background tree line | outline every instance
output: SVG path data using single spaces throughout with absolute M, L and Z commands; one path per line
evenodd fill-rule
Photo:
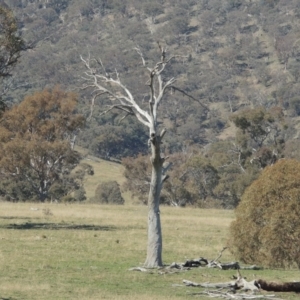
M 178 205 L 197 203 L 201 206 L 214 206 L 231 207 L 237 204 L 245 188 L 256 178 L 263 168 L 282 157 L 298 158 L 299 87 L 299 45 L 298 40 L 300 9 L 298 1 L 241 1 L 237 0 L 215 1 L 194 1 L 190 0 L 172 1 L 111 1 L 99 0 L 79 1 L 75 0 L 23 1 L 12 0 L 7 4 L 17 18 L 15 33 L 34 47 L 23 53 L 14 73 L 9 79 L 9 86 L 3 99 L 8 106 L 22 101 L 24 96 L 46 87 L 51 90 L 59 82 L 63 90 L 78 92 L 81 100 L 75 110 L 86 118 L 90 113 L 89 103 L 90 93 L 79 89 L 82 70 L 79 55 L 84 52 L 101 59 L 107 74 L 113 73 L 115 67 L 136 95 L 147 104 L 146 85 L 138 78 L 143 78 L 139 57 L 131 50 L 138 45 L 142 49 L 150 62 L 154 60 L 157 40 L 167 45 L 170 50 L 189 54 L 179 62 L 172 64 L 169 73 L 176 77 L 179 87 L 184 87 L 195 100 L 186 97 L 177 90 L 171 90 L 162 109 L 163 115 L 160 121 L 168 130 L 163 148 L 172 161 L 172 174 L 165 188 L 163 202 Z M 78 133 L 77 141 L 83 147 L 88 148 L 91 154 L 107 159 L 122 160 L 127 168 L 129 161 L 134 166 L 148 150 L 146 134 L 134 119 L 128 118 L 121 122 L 117 115 L 101 115 L 102 107 L 95 105 L 93 116 Z
M 0 168 L 1 172 L 0 195 L 10 201 L 39 200 L 37 201 L 60 200 L 72 192 L 77 191 L 72 198 L 79 200 L 85 200 L 82 182 L 85 175 L 92 174 L 91 168 L 85 164 L 80 164 L 81 155 L 72 148 L 73 140 L 84 123 L 84 117 L 76 112 L 77 99 L 73 93 L 67 93 L 56 88 L 52 90 L 45 90 L 26 97 L 20 104 L 6 110 L 1 116 L 0 129 Z M 79 189 L 83 191 L 78 194 Z

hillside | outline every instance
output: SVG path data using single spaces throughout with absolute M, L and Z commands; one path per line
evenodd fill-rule
M 141 106 L 146 105 L 149 95 L 145 73 L 141 65 L 141 59 L 133 48 L 139 47 L 149 65 L 153 65 L 159 55 L 157 42 L 167 47 L 169 54 L 181 55 L 169 66 L 166 79 L 175 76 L 177 87 L 193 97 L 187 97 L 176 90 L 170 90 L 160 107 L 160 125 L 167 128 L 163 151 L 168 154 L 178 154 L 187 155 L 199 151 L 207 158 L 217 171 L 222 185 L 221 191 L 241 175 L 245 176 L 234 190 L 247 186 L 265 166 L 283 157 L 299 158 L 300 102 L 299 94 L 300 64 L 299 22 L 300 18 L 300 6 L 298 0 L 283 1 L 279 0 L 199 0 L 158 0 L 150 1 L 126 0 L 122 1 L 90 0 L 85 1 L 77 0 L 12 0 L 6 1 L 19 20 L 20 33 L 29 44 L 33 45 L 32 49 L 25 52 L 15 70 L 11 88 L 5 97 L 8 103 L 20 102 L 24 96 L 38 90 L 59 84 L 63 90 L 78 92 L 80 101 L 79 111 L 87 117 L 90 113 L 91 90 L 82 90 L 84 66 L 79 56 L 100 58 L 107 75 L 117 71 L 123 83 L 130 89 Z M 101 115 L 107 103 L 105 98 L 96 103 L 92 117 L 77 138 L 79 146 L 88 149 L 90 154 L 107 160 L 114 159 L 120 160 L 125 157 L 135 157 L 140 153 L 147 153 L 147 132 L 135 119 L 127 118 L 120 123 L 120 116 L 116 111 L 106 115 Z M 220 197 L 231 197 L 235 193 L 227 187 L 226 196 L 222 192 Z M 221 190 L 213 190 L 212 195 L 216 196 Z
M 138 44 L 143 50 L 147 59 L 153 60 L 157 51 L 156 40 L 168 45 L 169 53 L 188 54 L 188 59 L 175 63 L 171 71 L 178 79 L 178 85 L 184 88 L 208 106 L 212 112 L 208 117 L 202 110 L 203 121 L 196 124 L 201 128 L 205 122 L 206 131 L 200 130 L 205 142 L 209 134 L 214 137 L 227 126 L 228 114 L 244 107 L 259 106 L 282 105 L 288 116 L 293 117 L 297 112 L 297 102 L 288 102 L 297 95 L 300 46 L 298 42 L 299 5 L 297 1 L 228 1 L 150 1 L 111 1 L 91 0 L 82 2 L 78 0 L 51 1 L 9 1 L 10 6 L 19 18 L 24 38 L 36 46 L 25 54 L 17 70 L 15 86 L 11 97 L 21 100 L 25 93 L 48 86 L 59 84 L 68 89 L 79 91 L 81 84 L 79 80 L 83 70 L 79 55 L 90 54 L 101 59 L 108 70 L 116 68 L 139 97 L 147 91 L 142 80 L 136 80 L 139 69 L 139 57 L 132 49 Z M 180 127 L 189 127 L 186 114 L 191 118 L 193 114 L 179 103 L 180 111 L 178 118 Z M 201 107 L 189 102 L 186 98 L 185 103 L 197 110 L 197 114 L 201 113 Z M 167 118 L 172 121 L 172 111 L 163 111 Z M 187 135 L 190 128 L 182 128 L 180 134 Z M 196 142 L 200 142 L 199 138 L 191 136 Z M 85 98 L 89 98 L 89 94 L 84 94 Z M 180 95 L 175 100 L 180 101 Z M 220 124 L 215 124 L 219 120 Z
M 300 46 L 298 41 L 299 5 L 297 1 L 229 1 L 150 1 L 111 1 L 91 0 L 82 2 L 78 0 L 52 1 L 9 1 L 9 4 L 19 19 L 22 32 L 26 40 L 35 44 L 35 48 L 25 53 L 17 69 L 13 89 L 8 98 L 19 102 L 27 92 L 59 84 L 67 89 L 79 92 L 82 97 L 83 111 L 88 114 L 89 93 L 80 91 L 83 68 L 79 55 L 90 55 L 101 59 L 108 71 L 117 69 L 124 81 L 135 93 L 137 98 L 143 98 L 147 92 L 139 65 L 139 57 L 132 49 L 137 45 L 142 49 L 146 58 L 152 62 L 157 52 L 156 40 L 167 45 L 170 53 L 187 55 L 187 59 L 173 64 L 170 74 L 177 76 L 177 85 L 190 93 L 211 109 L 209 114 L 198 104 L 182 98 L 180 94 L 170 96 L 168 100 L 176 103 L 176 111 L 164 108 L 163 114 L 169 121 L 168 125 L 172 136 L 169 141 L 171 149 L 176 150 L 176 141 L 191 140 L 196 143 L 204 144 L 220 135 L 229 126 L 228 119 L 231 113 L 246 107 L 262 105 L 266 107 L 281 106 L 293 124 L 293 118 L 299 114 L 298 87 Z M 115 118 L 107 120 L 99 119 L 96 114 L 94 121 L 85 132 L 84 137 L 94 138 L 96 127 L 105 124 L 118 124 Z M 82 138 L 82 143 L 87 146 L 88 138 Z M 143 151 L 143 145 L 139 144 L 137 148 Z
M 86 191 L 87 200 L 94 197 L 96 188 L 99 183 L 109 181 L 117 181 L 121 187 L 125 180 L 123 173 L 123 169 L 122 165 L 113 162 L 107 161 L 93 157 L 88 157 L 82 160 L 92 166 L 94 171 L 94 175 L 87 177 L 84 183 L 84 187 Z M 123 197 L 127 198 L 127 194 L 123 195 Z M 128 203 L 130 199 L 125 199 Z

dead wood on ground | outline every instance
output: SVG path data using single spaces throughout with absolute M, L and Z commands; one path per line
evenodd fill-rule
M 206 290 L 197 294 L 203 294 L 213 297 L 229 299 L 235 299 L 240 300 L 245 299 L 281 299 L 279 298 L 274 298 L 276 295 L 264 294 L 257 294 L 262 291 L 267 292 L 293 292 L 300 293 L 300 282 L 286 282 L 282 283 L 268 282 L 261 279 L 257 279 L 252 281 L 248 281 L 244 278 L 242 276 L 238 269 L 238 276 L 236 280 L 227 282 L 215 283 L 198 283 L 187 280 L 183 280 L 183 282 L 186 286 L 193 287 L 198 287 L 208 289 L 218 289 L 216 290 Z M 246 294 L 243 292 L 248 292 Z
M 300 282 L 288 282 L 280 283 L 272 282 L 268 282 L 264 280 L 260 279 L 259 279 L 257 280 L 256 281 L 257 285 L 263 290 L 267 291 L 280 292 L 295 292 L 300 293 Z

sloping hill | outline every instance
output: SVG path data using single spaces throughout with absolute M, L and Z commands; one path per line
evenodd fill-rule
M 92 156 L 88 156 L 82 161 L 89 164 L 93 167 L 94 171 L 94 176 L 87 176 L 84 185 L 87 195 L 88 199 L 94 196 L 95 190 L 98 184 L 103 182 L 110 181 L 117 181 L 121 187 L 125 180 L 123 175 L 124 167 L 120 164 L 113 162 L 107 161 Z

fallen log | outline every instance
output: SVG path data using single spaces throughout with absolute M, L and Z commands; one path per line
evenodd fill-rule
M 232 293 L 224 292 L 218 290 L 216 291 L 205 291 L 197 293 L 188 293 L 191 295 L 204 295 L 213 298 L 219 298 L 233 300 L 231 299 L 239 300 L 266 299 L 278 300 L 282 300 L 282 298 L 275 298 L 275 295 L 263 295 L 243 294 L 237 294 L 233 295 Z
M 223 247 L 223 248 L 215 259 L 211 260 L 201 257 L 196 259 L 188 260 L 184 263 L 178 264 L 175 265 L 181 265 L 182 268 L 204 267 L 213 268 L 218 268 L 223 270 L 227 270 L 231 269 L 236 270 L 242 269 L 249 270 L 258 270 L 262 269 L 262 268 L 255 265 L 251 266 L 240 266 L 238 262 L 222 263 L 218 260 L 222 257 L 223 253 L 229 247 Z
M 235 281 L 226 282 L 220 283 L 197 283 L 187 280 L 183 280 L 183 283 L 187 286 L 197 287 L 208 288 L 234 288 L 236 283 Z
M 245 270 L 262 270 L 263 268 L 264 267 L 255 266 L 257 265 L 254 265 L 250 266 L 240 266 L 240 268 L 238 269 Z
M 185 263 L 181 264 L 183 268 L 184 267 L 196 267 L 207 266 L 209 263 L 210 262 L 206 259 L 202 257 L 201 257 L 197 259 L 187 260 Z
M 215 260 L 211 261 L 210 261 L 205 258 L 201 257 L 197 259 L 187 260 L 185 263 L 177 264 L 178 266 L 181 265 L 182 267 L 189 268 L 205 267 L 212 268 L 218 268 L 224 270 L 236 270 L 240 269 L 247 270 L 261 270 L 264 268 L 255 265 L 249 266 L 242 266 L 238 263 L 240 262 L 221 263 Z
M 238 280 L 228 282 L 216 283 L 198 283 L 187 280 L 183 280 L 183 283 L 187 286 L 207 288 L 214 288 L 218 289 L 229 288 L 233 290 L 241 290 L 255 292 L 259 290 L 269 291 L 276 292 L 293 292 L 300 293 L 300 282 L 286 282 L 284 283 L 268 282 L 262 279 L 259 279 L 248 282 L 243 278 L 239 276 Z
M 300 293 L 300 282 L 288 282 L 280 283 L 272 282 L 268 282 L 264 280 L 260 279 L 259 279 L 257 280 L 256 281 L 257 285 L 263 290 L 267 291 L 280 292 L 295 292 Z
M 145 272 L 149 272 L 149 269 L 148 269 L 141 267 L 132 267 L 134 268 L 130 268 L 129 271 L 136 271 Z
M 237 270 L 241 268 L 238 262 L 232 262 L 230 263 L 221 263 L 221 266 L 222 270 L 228 270 L 230 269 Z

